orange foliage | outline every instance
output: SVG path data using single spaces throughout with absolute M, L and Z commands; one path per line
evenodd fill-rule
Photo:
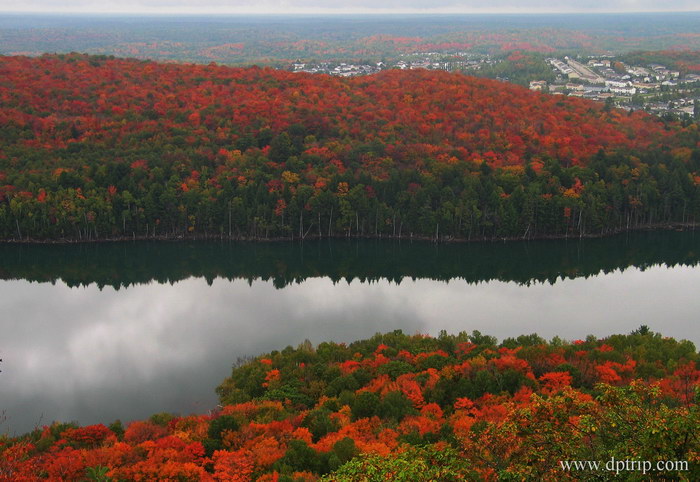
M 326 461 L 338 454 L 338 443 L 349 437 L 358 452 L 389 457 L 405 450 L 415 440 L 431 441 L 438 450 L 456 442 L 480 477 L 495 480 L 496 474 L 511 471 L 527 479 L 535 477 L 532 467 L 539 467 L 539 478 L 556 480 L 558 466 L 541 453 L 558 457 L 570 447 L 587 447 L 621 431 L 618 417 L 638 417 L 637 413 L 616 412 L 621 399 L 605 400 L 604 393 L 619 397 L 630 391 L 659 395 L 643 412 L 652 418 L 657 410 L 675 410 L 674 415 L 698 414 L 694 396 L 700 384 L 700 374 L 694 358 L 656 365 L 659 381 L 641 381 L 637 360 L 628 357 L 623 364 L 606 358 L 621 360 L 623 355 L 603 339 L 555 346 L 544 343 L 515 349 L 466 343 L 455 344 L 450 353 L 440 351 L 429 337 L 410 338 L 413 354 L 384 345 L 355 350 L 337 344 L 335 353 L 319 365 L 307 351 L 303 378 L 329 367 L 341 382 L 360 368 L 370 374 L 354 394 L 370 391 L 379 395 L 378 407 L 364 407 L 370 412 L 360 413 L 352 400 L 353 392 L 346 390 L 340 397 L 323 390 L 319 380 L 300 379 L 299 358 L 275 355 L 274 360 L 262 357 L 245 367 L 266 376 L 266 383 L 307 383 L 299 393 L 318 393 L 307 403 L 271 401 L 259 396 L 248 402 L 225 406 L 215 415 L 176 417 L 164 426 L 141 420 L 128 425 L 121 442 L 110 429 L 102 425 L 63 429 L 57 437 L 58 423 L 32 434 L 35 445 L 24 440 L 0 439 L 0 480 L 83 480 L 88 468 L 103 467 L 114 480 L 274 481 L 290 474 L 302 480 L 315 480 L 320 474 L 280 468 L 276 463 L 289 456 L 291 447 L 302 441 L 310 457 Z M 219 435 L 210 434 L 211 422 L 225 415 L 234 417 L 236 429 L 224 429 Z M 400 362 L 396 365 L 413 370 L 393 378 L 382 371 L 385 363 Z M 386 405 L 388 394 L 400 391 L 412 404 Z M 655 444 L 688 427 L 672 423 L 664 439 L 651 432 Z M 423 366 L 435 356 L 444 363 L 439 370 Z M 577 370 L 576 378 L 562 368 L 572 364 Z M 656 431 L 666 420 L 656 420 L 649 426 Z M 656 402 L 669 399 L 674 402 L 668 408 Z M 639 398 L 627 397 L 625 403 L 639 403 Z M 393 413 L 389 417 L 382 412 L 388 405 Z M 317 421 L 325 421 L 319 434 Z M 611 412 L 606 429 L 606 409 Z M 626 386 L 619 388 L 595 382 Z M 308 416 L 321 413 L 323 419 Z M 384 363 L 373 366 L 379 357 Z
M 551 372 L 543 375 L 538 379 L 542 385 L 542 392 L 546 394 L 552 394 L 561 391 L 564 387 L 572 385 L 572 376 L 567 372 Z
M 151 422 L 139 421 L 133 421 L 127 428 L 124 434 L 124 441 L 125 441 L 131 444 L 137 444 L 148 441 L 157 439 L 164 437 L 168 434 L 168 430 L 164 427 L 155 424 Z

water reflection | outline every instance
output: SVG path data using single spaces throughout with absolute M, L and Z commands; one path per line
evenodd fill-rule
M 350 341 L 393 329 L 436 334 L 443 328 L 451 332 L 478 330 L 501 338 L 534 332 L 546 337 L 580 338 L 588 334 L 628 333 L 643 323 L 667 335 L 700 343 L 697 315 L 700 305 L 695 293 L 700 279 L 694 239 L 665 245 L 676 257 L 665 262 L 663 245 L 636 244 L 626 258 L 639 260 L 639 267 L 614 266 L 590 256 L 591 244 L 563 243 L 512 245 L 511 264 L 525 256 L 524 265 L 513 266 L 496 259 L 507 251 L 482 247 L 473 255 L 454 247 L 419 245 L 424 257 L 411 264 L 406 250 L 387 260 L 356 243 L 354 256 L 338 242 L 329 247 L 344 254 L 335 262 L 321 254 L 309 255 L 308 245 L 303 250 L 304 262 L 274 255 L 274 244 L 258 248 L 219 263 L 195 263 L 204 255 L 189 245 L 167 244 L 164 257 L 152 262 L 127 245 L 110 245 L 109 250 L 122 249 L 124 258 L 144 262 L 145 266 L 103 261 L 95 254 L 102 246 L 37 247 L 63 253 L 54 260 L 49 256 L 31 253 L 36 247 L 21 247 L 23 260 L 8 263 L 1 257 L 4 278 L 16 277 L 20 271 L 28 279 L 65 279 L 54 284 L 15 280 L 0 281 L 1 344 L 0 410 L 5 410 L 9 420 L 0 425 L 0 432 L 22 432 L 55 419 L 91 423 L 142 418 L 159 411 L 204 412 L 217 404 L 213 389 L 227 374 L 237 358 L 297 344 L 307 338 L 316 343 L 325 340 Z M 467 275 L 474 263 L 496 268 L 488 278 L 480 280 Z M 518 273 L 525 273 L 524 266 L 532 266 L 531 279 L 549 279 L 555 272 L 566 279 L 553 283 L 530 283 Z M 421 277 L 419 273 L 429 272 L 441 279 L 440 270 L 463 273 L 447 282 Z M 198 277 L 183 267 L 204 273 L 225 272 L 234 280 Z M 171 284 L 147 283 L 149 279 L 183 279 Z M 180 253 L 179 263 L 169 267 L 171 249 Z M 354 280 L 337 282 L 338 273 L 346 273 Z M 231 264 L 258 272 L 229 271 Z M 394 283 L 402 274 L 417 277 Z M 561 264 L 546 261 L 546 251 Z M 163 268 L 148 278 L 148 268 Z M 587 277 L 565 277 L 574 273 L 586 273 Z M 78 265 L 67 263 L 68 259 L 80 260 Z M 387 268 L 397 275 L 383 276 Z M 608 275 L 588 276 L 605 270 Z M 71 255 L 73 249 L 88 255 Z M 377 281 L 361 282 L 359 278 L 370 278 Z M 569 250 L 577 246 L 576 258 Z
M 315 277 L 326 276 L 334 280 L 347 279 L 401 281 L 405 277 L 440 280 L 463 279 L 471 283 L 496 280 L 528 284 L 532 282 L 554 282 L 558 279 L 590 276 L 634 266 L 642 269 L 660 264 L 695 266 L 700 260 L 700 237 L 693 232 L 649 232 L 602 239 L 456 244 L 439 245 L 423 242 L 368 240 L 324 240 L 301 243 L 185 242 L 130 242 L 59 245 L 32 245 L 0 244 L 0 279 L 24 279 L 41 282 L 63 280 L 70 286 L 90 285 L 122 287 L 151 282 L 170 283 L 194 276 L 212 281 L 217 278 L 256 280 L 271 280 L 280 288 Z

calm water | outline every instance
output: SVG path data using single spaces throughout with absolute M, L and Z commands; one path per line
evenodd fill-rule
M 445 245 L 384 241 L 348 241 L 259 244 L 203 242 L 192 243 L 138 242 L 59 246 L 0 245 L 0 369 L 0 411 L 5 410 L 0 433 L 21 433 L 54 420 L 76 420 L 84 424 L 143 418 L 157 412 L 202 413 L 216 405 L 215 389 L 237 359 L 305 341 L 351 341 L 389 330 L 437 334 L 442 328 L 452 332 L 476 330 L 502 338 L 535 332 L 549 339 L 557 335 L 569 339 L 629 332 L 644 323 L 668 336 L 688 339 L 700 346 L 700 296 L 700 234 L 674 233 L 642 233 L 600 240 Z

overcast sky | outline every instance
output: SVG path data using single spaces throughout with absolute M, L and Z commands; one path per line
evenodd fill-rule
M 0 11 L 11 12 L 93 12 L 176 13 L 373 13 L 531 13 L 558 12 L 637 12 L 660 11 L 700 11 L 700 2 L 695 0 L 566 0 L 555 2 L 548 0 L 491 0 L 486 2 L 480 0 L 264 0 L 28 0 L 19 2 L 15 0 L 0 0 Z

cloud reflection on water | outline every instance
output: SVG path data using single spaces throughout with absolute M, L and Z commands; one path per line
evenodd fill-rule
M 665 335 L 688 339 L 700 345 L 700 329 L 696 322 L 700 306 L 695 288 L 700 281 L 700 269 L 692 267 L 656 267 L 642 271 L 637 268 L 589 278 L 567 279 L 557 283 L 526 286 L 496 281 L 470 285 L 461 279 L 447 282 L 406 279 L 399 284 L 383 281 L 365 284 L 358 281 L 333 283 L 329 278 L 313 278 L 278 290 L 270 282 L 216 279 L 211 286 L 199 277 L 175 283 L 139 285 L 125 289 L 71 288 L 60 282 L 55 284 L 0 280 L 0 308 L 3 332 L 0 356 L 4 359 L 0 381 L 0 410 L 5 409 L 9 420 L 0 426 L 0 432 L 25 432 L 38 423 L 78 420 L 83 424 L 140 418 L 160 411 L 203 412 L 217 404 L 214 388 L 229 373 L 231 364 L 240 356 L 250 356 L 302 342 L 306 337 L 315 343 L 328 340 L 348 342 L 395 329 L 436 335 L 442 329 L 452 332 L 477 330 L 501 338 L 536 332 L 548 339 L 556 335 L 568 339 L 628 332 L 645 323 Z

